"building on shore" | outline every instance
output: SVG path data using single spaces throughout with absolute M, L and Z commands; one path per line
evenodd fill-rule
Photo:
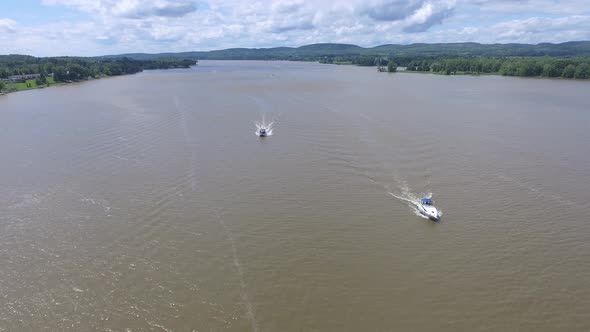
M 10 82 L 17 83 L 24 82 L 27 80 L 39 78 L 42 75 L 40 74 L 27 74 L 25 75 L 13 75 L 8 77 L 8 81 Z

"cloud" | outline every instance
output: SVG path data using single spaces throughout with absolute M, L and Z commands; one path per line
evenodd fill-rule
M 401 20 L 409 16 L 422 6 L 423 1 L 416 1 L 392 0 L 372 5 L 362 6 L 367 8 L 360 10 L 371 18 L 382 21 L 394 21 Z
M 179 41 L 185 38 L 186 30 L 181 26 L 174 26 L 163 24 L 159 24 L 154 26 L 149 29 L 149 33 L 152 40 L 156 41 L 160 41 L 173 42 Z
M 0 19 L 0 53 L 27 53 L 35 55 L 94 55 L 142 52 L 169 52 L 220 49 L 234 47 L 260 47 L 293 46 L 322 42 L 349 43 L 365 46 L 385 44 L 404 44 L 420 42 L 455 42 L 470 41 L 488 43 L 522 42 L 526 43 L 561 42 L 572 40 L 590 40 L 590 0 L 407 0 L 248 0 L 152 0 L 41 0 L 44 5 L 37 8 L 41 17 L 44 9 L 54 13 L 62 7 L 85 13 L 71 21 L 65 16 L 46 15 L 51 22 L 21 21 L 16 16 Z M 28 29 L 17 29 L 18 25 L 26 23 Z
M 389 21 L 394 22 L 399 21 L 403 21 L 403 31 L 409 33 L 426 31 L 434 25 L 442 23 L 444 19 L 452 15 L 456 4 L 456 0 L 412 0 L 408 1 L 400 0 L 388 0 L 361 6 L 360 12 L 377 21 Z
M 197 10 L 196 4 L 190 0 L 98 0 L 42 0 L 45 5 L 59 5 L 71 7 L 90 13 L 98 13 L 102 15 L 112 15 L 126 18 L 139 19 L 149 17 L 182 17 Z
M 405 32 L 422 32 L 427 30 L 434 25 L 442 23 L 444 19 L 452 15 L 454 11 L 456 2 L 454 1 L 448 1 L 430 2 L 430 1 L 424 3 L 419 9 L 414 12 L 412 16 L 408 17 L 406 21 L 407 23 L 403 30 Z
M 290 31 L 295 30 L 310 30 L 314 28 L 313 22 L 311 20 L 304 19 L 300 20 L 297 20 L 289 22 L 281 21 L 283 22 L 273 22 L 268 30 L 273 33 L 281 33 Z
M 132 18 L 142 18 L 155 16 L 158 17 L 181 17 L 193 12 L 197 9 L 195 4 L 191 1 L 185 0 L 186 1 L 178 0 L 169 0 L 165 1 L 155 1 L 150 3 L 150 5 L 139 5 L 137 1 L 133 1 L 131 5 L 115 7 L 115 13 L 123 17 Z M 125 2 L 121 2 L 123 5 Z
M 8 19 L 0 19 L 0 32 L 12 33 L 16 32 L 16 23 L 14 20 Z
M 519 20 L 514 20 L 502 22 L 490 26 L 476 27 L 465 27 L 457 29 L 449 29 L 430 32 L 415 33 L 410 35 L 404 34 L 398 36 L 403 43 L 427 42 L 431 43 L 442 42 L 461 42 L 470 41 L 484 43 L 522 43 L 535 44 L 543 42 L 560 43 L 567 41 L 584 40 L 590 40 L 590 16 L 573 16 L 554 18 L 535 17 Z
M 568 1 L 558 0 L 460 0 L 462 5 L 473 5 L 481 7 L 483 10 L 492 12 L 508 14 L 538 12 L 542 12 L 554 14 L 573 14 L 582 12 L 584 8 L 588 8 L 588 0 L 566 0 Z
M 306 5 L 302 0 L 297 1 L 288 0 L 284 1 L 277 1 L 272 4 L 270 14 L 266 20 L 267 31 L 274 33 L 282 33 L 295 30 L 310 30 L 316 27 L 315 26 L 313 21 L 315 15 L 313 10 L 306 6 Z
M 573 16 L 558 18 L 546 18 L 536 17 L 520 20 L 515 20 L 499 23 L 490 28 L 498 42 L 534 42 L 545 41 L 554 42 L 574 40 L 590 40 L 590 16 L 575 15 Z

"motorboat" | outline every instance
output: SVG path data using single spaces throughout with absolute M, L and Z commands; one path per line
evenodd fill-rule
M 422 198 L 418 204 L 417 205 L 417 210 L 423 215 L 434 221 L 439 221 L 441 217 L 441 213 L 433 204 L 434 202 L 429 198 Z
M 261 137 L 265 137 L 267 136 L 267 132 L 266 128 L 259 128 L 258 132 L 258 136 Z

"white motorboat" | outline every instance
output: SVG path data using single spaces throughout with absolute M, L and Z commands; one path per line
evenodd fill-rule
M 439 221 L 441 217 L 441 212 L 433 205 L 433 201 L 429 198 L 422 198 L 418 204 L 417 205 L 417 210 L 423 215 L 434 221 Z

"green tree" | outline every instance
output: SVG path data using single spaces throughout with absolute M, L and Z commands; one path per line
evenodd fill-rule
M 520 61 L 517 65 L 518 67 L 517 72 L 517 76 L 536 76 L 541 73 L 538 69 L 538 67 L 534 61 Z
M 70 80 L 78 80 L 87 78 L 87 71 L 85 68 L 78 64 L 72 64 L 67 68 L 68 74 L 68 76 Z
M 543 68 L 541 76 L 550 77 L 555 77 L 559 76 L 559 70 L 554 66 L 556 65 L 549 63 L 547 63 L 543 65 Z
M 511 61 L 507 61 L 502 64 L 499 70 L 500 74 L 504 75 L 505 76 L 514 76 L 516 75 L 517 67 L 515 63 Z
M 4 81 L 0 80 L 0 91 L 4 89 L 5 85 Z
M 574 74 L 574 78 L 583 79 L 585 79 L 590 78 L 590 65 L 587 63 L 582 63 L 578 65 L 577 66 Z
M 439 62 L 435 62 L 430 65 L 430 70 L 433 72 L 442 72 L 444 70 L 444 66 Z
M 54 69 L 54 80 L 57 82 L 63 82 L 67 80 L 66 71 L 64 67 L 60 66 L 55 66 Z
M 576 68 L 573 64 L 570 64 L 566 66 L 562 73 L 562 77 L 567 78 L 573 78 L 575 74 Z
M 397 65 L 393 60 L 389 60 L 387 64 L 387 71 L 390 72 L 396 72 L 397 70 Z

